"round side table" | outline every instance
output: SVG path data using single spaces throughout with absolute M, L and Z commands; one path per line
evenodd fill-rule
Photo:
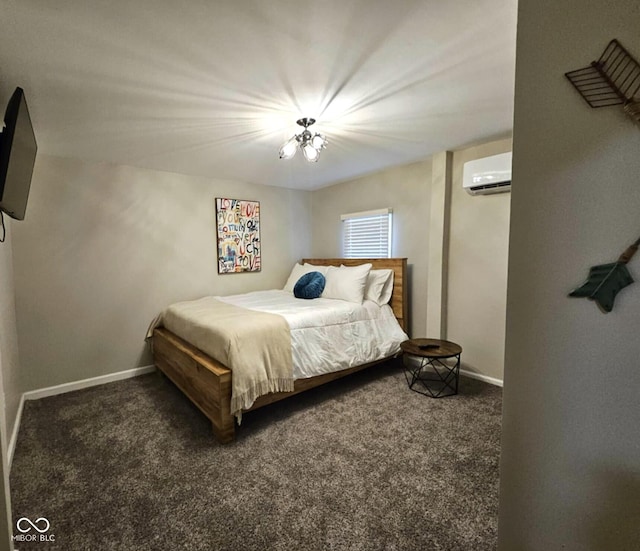
M 458 344 L 444 340 L 421 338 L 416 338 L 405 341 L 400 345 L 403 352 L 403 363 L 407 382 L 410 389 L 416 392 L 435 398 L 458 394 L 460 359 L 462 349 Z

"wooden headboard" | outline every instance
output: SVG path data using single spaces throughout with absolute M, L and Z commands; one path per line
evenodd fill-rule
M 392 269 L 394 272 L 394 281 L 392 295 L 390 303 L 392 309 L 400 325 L 406 333 L 408 330 L 408 311 L 407 258 L 367 259 L 341 258 L 323 258 L 321 259 L 302 259 L 302 263 L 308 263 L 321 266 L 339 266 L 342 264 L 346 266 L 355 266 L 370 263 L 372 264 L 372 269 Z

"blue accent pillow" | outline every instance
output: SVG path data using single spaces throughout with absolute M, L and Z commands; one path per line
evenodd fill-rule
M 297 281 L 294 287 L 294 295 L 296 298 L 311 299 L 319 298 L 324 289 L 326 281 L 324 275 L 316 270 L 305 274 Z

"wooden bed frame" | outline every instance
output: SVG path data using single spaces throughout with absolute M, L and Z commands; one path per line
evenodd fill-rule
M 231 370 L 184 340 L 164 328 L 156 328 L 153 333 L 152 346 L 154 365 L 175 384 L 205 415 L 211 421 L 214 435 L 220 443 L 229 443 L 235 439 L 235 418 L 230 412 L 231 388 Z M 371 263 L 374 269 L 394 269 L 394 286 L 390 304 L 400 325 L 406 332 L 408 324 L 407 277 L 407 258 L 379 259 L 335 259 L 302 259 L 307 263 L 324 266 L 333 265 L 355 266 L 360 264 Z M 388 360 L 389 357 L 381 360 L 344 370 L 295 381 L 293 392 L 272 393 L 259 397 L 247 411 L 251 411 L 258 408 Z

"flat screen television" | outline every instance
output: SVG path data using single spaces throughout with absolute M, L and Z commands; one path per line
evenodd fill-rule
M 25 214 L 37 149 L 37 145 L 23 89 L 18 86 L 10 99 L 5 113 L 4 122 L 5 126 L 0 136 L 0 210 L 17 220 L 24 220 Z

